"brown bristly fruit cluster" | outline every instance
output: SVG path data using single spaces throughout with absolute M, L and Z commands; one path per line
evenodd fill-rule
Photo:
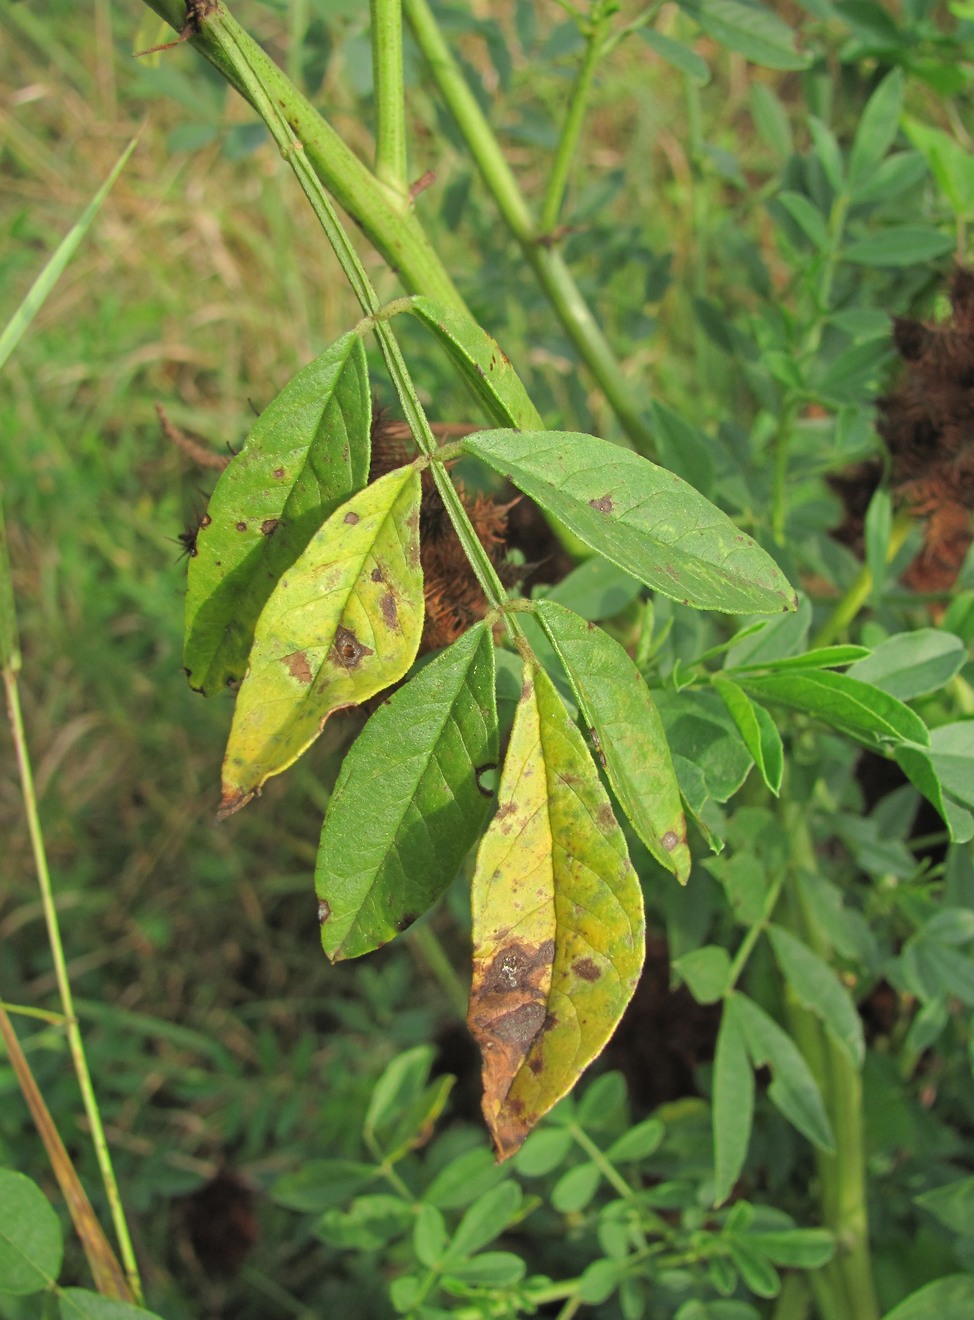
M 903 576 L 904 583 L 918 592 L 935 593 L 950 590 L 974 537 L 971 514 L 974 509 L 974 269 L 956 268 L 949 284 L 951 314 L 941 323 L 895 317 L 893 341 L 906 367 L 897 387 L 878 400 L 877 429 L 890 455 L 891 490 L 896 505 L 925 520 L 923 547 Z M 846 521 L 838 536 L 852 545 L 861 539 L 863 516 L 881 475 L 879 463 L 865 463 L 829 481 L 846 505 Z
M 420 545 L 426 612 L 420 650 L 425 652 L 446 647 L 485 615 L 487 604 L 427 468 L 422 474 L 422 496 L 420 512 Z M 502 503 L 487 495 L 470 496 L 459 483 L 457 489 L 465 510 L 503 585 L 512 587 L 525 570 L 510 560 L 507 549 L 508 513 L 517 501 Z M 408 427 L 402 422 L 391 420 L 377 407 L 373 420 L 370 482 L 415 458 L 415 451 Z

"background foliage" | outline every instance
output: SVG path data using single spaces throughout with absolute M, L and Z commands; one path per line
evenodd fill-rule
M 425 1303 L 456 1314 L 517 1314 L 519 1308 L 720 1320 L 804 1314 L 794 1268 L 818 1269 L 830 1252 L 813 1198 L 811 1151 L 770 1102 L 789 1113 L 788 1088 L 759 1086 L 755 1137 L 731 1206 L 715 1215 L 710 1110 L 717 1014 L 730 958 L 769 900 L 786 840 L 806 830 L 805 903 L 860 1009 L 862 1029 L 823 1005 L 813 967 L 803 982 L 787 931 L 758 942 L 747 969 L 748 1002 L 777 1011 L 784 999 L 775 959 L 855 1056 L 862 1049 L 875 1273 L 883 1311 L 929 1281 L 970 1272 L 970 1056 L 974 867 L 893 767 L 802 716 L 784 719 L 787 817 L 773 800 L 715 693 L 681 694 L 681 667 L 730 637 L 728 621 L 580 582 L 592 603 L 664 692 L 661 714 L 698 772 L 699 811 L 728 848 L 712 858 L 698 837 L 688 890 L 664 883 L 648 855 L 638 857 L 656 934 L 644 989 L 601 1071 L 527 1143 L 512 1170 L 492 1166 L 476 1111 L 478 1059 L 461 1027 L 469 920 L 462 884 L 425 925 L 367 963 L 326 968 L 319 954 L 310 882 L 319 822 L 342 753 L 362 721 L 347 716 L 253 810 L 216 827 L 215 779 L 230 707 L 201 701 L 182 682 L 180 530 L 192 522 L 212 481 L 161 435 L 154 404 L 218 451 L 236 446 L 283 382 L 359 317 L 295 184 L 251 113 L 190 50 L 133 60 L 130 55 L 166 37 L 149 13 L 96 0 L 95 17 L 55 0 L 46 14 L 2 0 L 3 293 L 10 308 L 142 121 L 142 140 L 85 246 L 5 372 L 2 391 L 3 481 L 25 655 L 24 701 L 75 991 L 153 1309 L 171 1320 L 192 1316 L 378 1315 Z M 874 503 L 859 547 L 834 540 L 843 506 L 824 478 L 876 454 L 872 402 L 892 378 L 891 314 L 945 315 L 944 282 L 974 209 L 969 133 L 972 14 L 915 0 L 901 5 L 807 3 L 750 38 L 737 5 L 686 4 L 621 42 L 601 64 L 565 214 L 564 251 L 650 413 L 661 459 L 718 502 L 807 588 L 808 603 L 768 638 L 738 640 L 729 662 L 796 653 L 859 575 L 858 548 L 874 570 L 868 615 L 850 639 L 869 643 L 935 623 L 967 648 L 974 630 L 971 560 L 948 598 L 920 599 L 897 581 L 921 546 L 914 527 L 886 569 L 891 512 Z M 407 67 L 414 175 L 437 173 L 417 206 L 470 307 L 512 355 L 547 423 L 622 438 L 524 267 L 410 47 Z M 520 2 L 438 11 L 528 195 L 540 199 L 581 34 L 558 7 Z M 240 5 L 238 14 L 367 158 L 372 63 L 361 4 Z M 53 988 L 11 758 L 4 758 L 0 997 L 44 1004 Z M 32 1025 L 20 1031 L 40 1085 L 93 1195 L 97 1184 L 61 1033 Z M 396 324 L 433 418 L 466 419 L 470 402 L 420 327 Z M 958 656 L 901 689 L 935 727 L 974 713 L 966 655 Z M 45 1182 L 45 1160 L 4 1065 L 0 1160 Z M 362 255 L 383 298 L 400 290 L 365 247 Z M 62 1282 L 87 1282 L 70 1241 Z M 668 992 L 664 935 L 685 989 Z M 30 1299 L 0 1299 L 11 1318 L 36 1314 Z

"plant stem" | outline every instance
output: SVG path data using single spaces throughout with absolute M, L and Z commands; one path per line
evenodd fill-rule
M 502 610 L 506 600 L 505 590 L 488 555 L 474 529 L 438 453 L 438 447 L 394 335 L 384 316 L 376 293 L 300 141 L 296 139 L 285 114 L 273 97 L 274 87 L 264 82 L 264 61 L 251 64 L 251 41 L 221 5 L 203 19 L 207 30 L 212 29 L 235 80 L 265 122 L 282 154 L 291 166 L 322 227 L 365 314 L 373 319 L 373 329 L 418 447 L 429 460 L 432 477 L 463 548 L 491 607 Z M 514 640 L 524 637 L 517 621 L 505 613 L 505 624 Z
M 594 82 L 596 67 L 604 49 L 604 36 L 609 20 L 603 6 L 597 5 L 587 28 L 585 50 L 570 95 L 568 109 L 555 155 L 541 212 L 540 227 L 542 235 L 551 235 L 557 224 L 586 113 L 589 96 Z
M 41 828 L 14 667 L 6 664 L 3 672 L 9 722 L 19 770 L 23 800 L 60 999 L 65 1018 L 65 1031 L 89 1126 L 100 1173 L 107 1197 L 129 1287 L 133 1296 L 141 1302 L 142 1293 L 137 1264 L 90 1075 L 78 1021 L 75 1012 Z M 0 575 L 7 576 L 6 555 L 0 555 Z
M 785 1008 L 794 1035 L 821 1089 L 835 1139 L 834 1154 L 816 1150 L 824 1222 L 836 1237 L 838 1254 L 823 1273 L 837 1284 L 846 1301 L 842 1313 L 835 1313 L 836 1320 L 878 1320 L 879 1312 L 875 1292 L 869 1244 L 866 1167 L 861 1074 L 845 1050 L 834 1041 L 818 1020 L 790 996 L 785 996 Z M 791 886 L 777 916 L 823 960 L 830 960 L 832 952 L 805 910 L 799 886 Z M 816 869 L 816 858 L 805 811 L 799 803 L 784 808 L 784 831 L 791 844 L 790 873 Z
M 306 155 L 314 173 L 410 289 L 465 311 L 465 304 L 411 208 L 403 206 L 396 196 L 360 161 L 330 125 L 259 46 L 234 20 L 221 0 L 211 8 L 195 0 L 143 0 L 178 32 L 187 31 L 189 42 L 204 55 L 268 122 L 240 78 L 240 56 L 232 56 L 228 47 L 229 33 L 233 34 L 236 47 L 265 88 L 272 105 Z M 188 8 L 192 19 L 187 23 Z
M 873 573 L 864 563 L 856 577 L 836 606 L 811 643 L 813 648 L 830 644 L 847 629 L 870 598 L 873 586 Z M 892 563 L 916 521 L 908 511 L 902 510 L 894 516 L 886 553 L 886 564 Z
M 653 453 L 652 433 L 619 363 L 560 254 L 537 234 L 532 214 L 497 141 L 438 26 L 426 0 L 403 0 L 404 12 L 434 80 L 461 133 L 487 187 L 574 346 L 599 385 L 629 438 L 644 455 Z
M 389 188 L 402 208 L 409 204 L 408 190 L 402 38 L 402 17 L 401 0 L 370 0 L 371 21 L 370 30 L 372 47 L 376 132 L 375 173 L 377 179 Z
M 467 992 L 435 932 L 427 922 L 415 925 L 410 932 L 409 939 L 418 949 L 429 970 L 433 974 L 448 1002 L 449 1007 L 461 1022 L 465 1021 L 467 1010 Z

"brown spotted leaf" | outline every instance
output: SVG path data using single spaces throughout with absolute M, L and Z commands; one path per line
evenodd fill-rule
M 544 670 L 527 668 L 500 784 L 497 810 L 479 849 L 472 889 L 474 968 L 468 1021 L 483 1055 L 484 1113 L 500 1159 L 515 1153 L 532 1127 L 572 1086 L 609 1040 L 634 990 L 644 958 L 643 896 L 621 832 L 586 746 Z
M 267 779 L 289 767 L 317 737 L 330 713 L 362 702 L 404 676 L 415 658 L 424 621 L 418 526 L 421 485 L 418 471 L 404 466 L 363 489 L 334 512 L 275 588 L 257 622 L 248 670 L 239 692 L 224 763 L 221 815 L 228 815 L 249 801 Z

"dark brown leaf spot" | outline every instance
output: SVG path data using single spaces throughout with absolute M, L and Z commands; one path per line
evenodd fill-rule
M 273 534 L 279 525 L 279 520 L 275 518 L 270 518 L 263 521 L 260 529 L 262 534 L 266 536 Z
M 527 1065 L 534 1075 L 539 1075 L 543 1070 L 543 1060 L 540 1055 L 536 1055 L 528 1059 Z
M 299 650 L 281 658 L 283 663 L 293 677 L 302 684 L 310 684 L 313 678 L 306 652 Z
M 613 502 L 608 493 L 599 499 L 593 499 L 589 501 L 590 507 L 607 514 L 613 512 Z
M 396 930 L 401 933 L 410 927 L 418 918 L 418 914 L 413 912 L 409 912 L 396 921 Z
M 326 900 L 322 899 L 318 901 L 318 915 L 319 925 L 324 925 L 330 917 L 331 913 L 330 906 Z
M 540 1003 L 532 1001 L 523 1004 L 509 1012 L 499 1015 L 486 1024 L 494 1037 L 502 1043 L 516 1045 L 525 1048 L 530 1045 L 543 1025 L 546 1015 L 544 1006 Z
M 284 467 L 279 467 L 274 469 L 272 474 L 275 479 L 279 480 L 283 478 L 285 474 L 285 470 Z
M 589 732 L 596 753 L 603 768 L 606 768 L 606 759 L 599 737 L 595 728 L 590 726 Z
M 245 532 L 247 529 L 247 523 L 241 520 L 236 523 L 235 525 L 237 532 Z
M 207 514 L 205 514 L 200 521 L 199 529 L 202 530 L 210 526 L 212 522 L 211 517 Z
M 372 581 L 378 583 L 384 582 L 385 580 L 382 568 L 377 565 L 372 571 L 370 576 Z
M 380 608 L 385 622 L 388 628 L 395 630 L 399 630 L 399 624 L 396 601 L 394 594 L 391 591 L 384 594 L 380 601 Z
M 352 631 L 340 625 L 336 631 L 335 639 L 332 649 L 333 654 L 337 662 L 347 670 L 352 670 L 358 667 L 364 657 L 374 654 L 373 650 L 359 641 Z
M 576 960 L 572 965 L 572 969 L 579 978 L 589 982 L 595 982 L 600 978 L 601 972 L 595 962 L 590 958 L 582 958 Z
M 667 831 L 661 838 L 661 843 L 664 849 L 669 852 L 676 848 L 679 842 L 679 836 L 673 831 Z
M 352 510 L 349 510 L 344 516 L 343 522 L 348 525 L 355 525 L 359 523 L 360 519 L 359 515 Z
M 617 827 L 614 815 L 611 808 L 607 803 L 603 803 L 599 809 L 597 815 L 597 823 L 602 832 L 607 832 Z

